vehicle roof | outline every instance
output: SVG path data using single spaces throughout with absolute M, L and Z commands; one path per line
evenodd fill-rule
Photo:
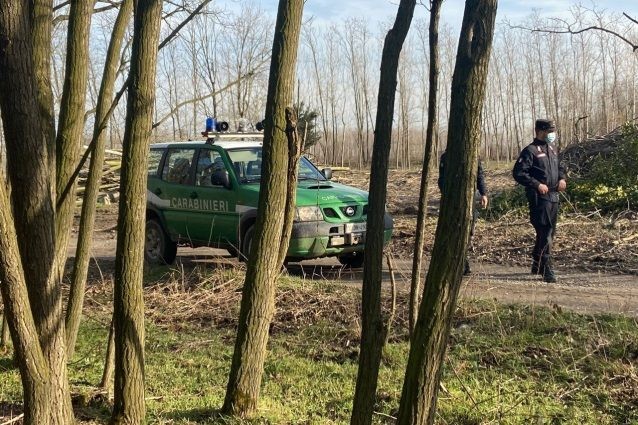
M 153 144 L 152 143 L 151 148 L 159 149 L 168 148 L 195 148 L 205 146 L 218 146 L 225 150 L 241 148 L 247 148 L 262 147 L 262 140 L 247 140 L 243 141 L 237 140 L 222 140 L 216 141 L 212 144 L 207 144 L 205 140 L 189 141 L 175 141 Z

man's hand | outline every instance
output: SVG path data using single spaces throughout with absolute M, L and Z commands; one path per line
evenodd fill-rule
M 562 179 L 558 181 L 558 191 L 561 192 L 565 191 L 567 186 L 566 180 Z
M 544 195 L 548 193 L 549 191 L 549 189 L 547 185 L 540 183 L 537 189 L 540 194 Z
M 482 195 L 481 197 L 480 204 L 482 209 L 483 209 L 487 208 L 488 204 L 488 197 L 486 195 Z

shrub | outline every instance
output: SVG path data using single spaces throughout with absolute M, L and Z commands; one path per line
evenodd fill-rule
M 581 175 L 570 182 L 568 196 L 577 208 L 587 210 L 598 209 L 604 212 L 612 212 L 620 210 L 638 208 L 638 125 L 627 125 L 622 128 L 621 135 L 617 147 L 607 154 L 603 155 L 598 155 L 590 159 L 587 168 L 581 170 Z
M 525 194 L 525 190 L 522 186 L 518 185 L 513 189 L 510 189 L 495 193 L 491 200 L 490 207 L 487 211 L 487 219 L 497 219 L 510 212 L 523 214 L 523 212 L 527 212 L 528 202 Z

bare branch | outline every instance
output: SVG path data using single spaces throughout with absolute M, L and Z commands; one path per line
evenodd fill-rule
M 65 7 L 66 6 L 70 5 L 70 0 L 67 0 L 53 7 L 53 10 L 54 12 Z
M 211 0 L 204 0 L 197 8 L 190 13 L 188 17 L 181 22 L 159 45 L 158 49 L 160 49 L 170 42 L 179 32 L 182 28 L 190 22 L 206 5 L 210 3 Z
M 196 103 L 220 94 L 224 92 L 234 86 L 238 84 L 243 80 L 252 76 L 258 71 L 258 69 L 269 61 L 270 61 L 270 57 L 268 56 L 254 67 L 254 68 L 215 92 L 210 93 L 206 95 L 191 99 L 181 102 L 174 107 L 170 112 L 165 115 L 159 120 L 153 124 L 152 128 L 156 128 L 173 115 L 182 107 L 191 104 Z
M 638 45 L 617 32 L 601 26 L 594 25 L 577 29 L 572 29 L 572 25 L 562 19 L 556 18 L 552 18 L 553 21 L 559 22 L 565 26 L 565 29 L 532 28 L 521 26 L 509 26 L 512 28 L 521 29 L 532 32 L 552 34 L 568 34 L 575 35 L 590 31 L 601 31 L 612 35 L 629 44 L 634 52 L 638 51 Z M 637 23 L 635 20 L 624 13 L 627 18 Z
M 93 14 L 101 13 L 112 9 L 119 8 L 121 2 L 104 1 L 99 2 L 102 3 L 107 3 L 108 5 L 93 9 Z M 54 27 L 60 23 L 69 19 L 69 14 L 62 14 L 54 17 L 53 22 Z M 58 10 L 63 7 L 69 4 L 71 2 L 69 1 L 62 3 L 54 8 L 53 11 Z
M 638 20 L 634 18 L 629 16 L 627 13 L 623 12 L 623 16 L 624 16 L 631 21 L 636 24 L 638 24 Z

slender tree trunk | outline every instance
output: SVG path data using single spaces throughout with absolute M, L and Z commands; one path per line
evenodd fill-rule
M 83 136 L 85 105 L 88 75 L 88 45 L 92 12 L 93 12 L 94 0 L 71 0 L 67 41 L 65 76 L 58 120 L 58 129 L 56 141 L 56 194 L 61 194 L 69 181 L 80 156 Z M 67 256 L 67 249 L 75 206 L 75 183 L 73 183 L 69 193 L 64 199 L 58 198 L 55 218 L 56 222 L 56 262 L 58 277 L 61 281 Z
M 281 266 L 279 249 L 272 249 L 281 245 L 284 222 L 284 212 L 281 207 L 287 196 L 286 176 L 288 168 L 288 142 L 284 130 L 286 126 L 285 108 L 292 102 L 294 87 L 294 77 L 299 36 L 304 0 L 280 0 L 273 44 L 273 51 L 270 71 L 264 135 L 263 170 L 254 240 L 247 271 L 240 310 L 239 325 L 226 395 L 222 411 L 243 417 L 252 414 L 257 407 L 265 359 L 269 328 L 274 310 L 274 300 L 276 281 Z
M 286 123 L 286 134 L 288 145 L 288 156 L 286 198 L 284 210 L 284 222 L 279 253 L 279 263 L 283 265 L 288 250 L 293 224 L 295 212 L 297 187 L 297 173 L 300 156 L 303 148 L 301 144 L 302 142 L 298 134 L 298 120 L 293 107 L 286 107 L 285 111 Z
M 372 420 L 381 355 L 387 329 L 381 316 L 381 292 L 384 236 L 384 220 L 387 189 L 386 185 L 387 181 L 396 89 L 398 65 L 401 50 L 412 20 L 416 0 L 401 0 L 393 28 L 386 35 L 382 55 L 377 111 L 370 180 L 369 210 L 367 218 L 367 231 L 364 256 L 364 270 L 362 296 L 362 333 L 358 372 L 351 424 L 370 424 Z
M 480 117 L 484 99 L 487 74 L 495 21 L 497 0 L 467 0 L 458 48 L 456 65 L 452 83 L 452 92 L 450 118 L 448 129 L 447 165 L 445 171 L 445 180 L 456 184 L 445 184 L 433 252 L 417 323 L 413 333 L 397 422 L 399 424 L 434 424 L 438 390 L 449 332 L 461 282 L 464 254 L 468 242 L 472 212 L 472 202 L 476 181 L 478 148 L 480 143 Z
M 56 143 L 54 99 L 53 95 L 51 77 L 51 46 L 53 14 L 53 2 L 49 0 L 31 0 L 30 4 L 29 17 L 32 24 L 31 32 L 32 56 L 35 68 L 36 86 L 36 97 L 39 109 L 38 119 L 43 129 L 42 136 L 46 141 L 48 164 L 47 169 L 50 173 L 51 181 L 55 183 L 56 157 Z M 54 185 L 49 188 L 54 195 Z
M 49 369 L 38 341 L 38 334 L 30 307 L 25 278 L 21 262 L 16 233 L 8 197 L 4 184 L 0 184 L 0 288 L 5 311 L 4 318 L 8 320 L 23 387 L 24 409 L 25 414 L 24 425 L 50 425 L 51 408 L 49 395 L 50 387 Z M 0 38 L 3 29 L 0 25 Z
M 0 348 L 5 348 L 7 345 L 9 338 L 9 330 L 7 316 L 7 312 L 6 307 L 5 307 L 3 315 L 1 331 L 0 332 Z
M 109 328 L 109 332 L 108 336 L 107 347 L 105 355 L 105 361 L 101 381 L 98 385 L 98 387 L 110 392 L 113 386 L 114 358 L 115 354 L 114 331 L 114 325 L 112 319 Z
M 96 109 L 93 136 L 96 142 L 92 149 L 88 177 L 84 193 L 78 238 L 67 310 L 66 315 L 66 333 L 68 358 L 72 358 L 80 322 L 90 256 L 90 250 L 93 234 L 97 198 L 101 181 L 105 154 L 106 134 L 102 131 L 107 114 L 112 102 L 114 86 L 119 66 L 119 58 L 121 47 L 133 10 L 133 0 L 124 0 L 121 5 L 113 28 L 106 59 Z
M 140 424 L 145 422 L 144 377 L 144 306 L 142 286 L 143 282 L 143 255 L 148 153 L 152 130 L 153 107 L 155 98 L 155 81 L 162 0 L 138 0 L 135 4 L 134 31 L 127 109 L 122 161 L 115 274 L 114 310 L 115 358 L 114 407 L 110 424 Z
M 438 29 L 441 5 L 443 0 L 431 0 L 430 9 L 429 38 L 428 36 L 430 57 L 429 68 L 428 120 L 427 122 L 426 139 L 420 187 L 415 239 L 411 280 L 409 315 L 409 325 L 410 335 L 413 331 L 416 321 L 421 291 L 420 287 L 422 264 L 423 260 L 422 255 L 425 243 L 425 224 L 427 213 L 427 198 L 431 159 L 437 123 L 437 99 L 438 95 L 439 59 Z

